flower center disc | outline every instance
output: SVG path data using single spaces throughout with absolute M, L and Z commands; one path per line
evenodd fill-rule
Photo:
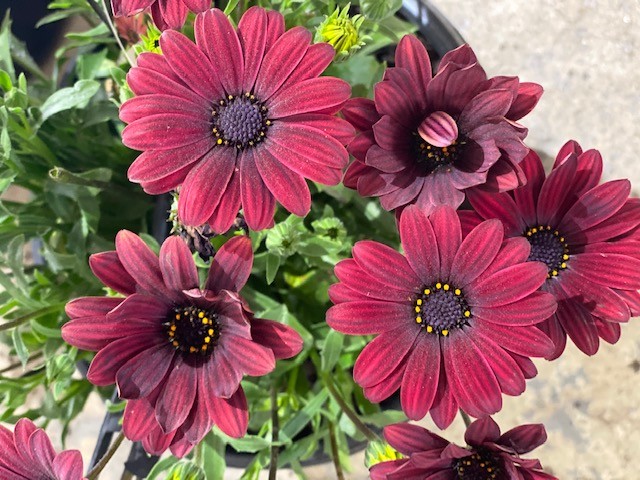
M 489 453 L 477 453 L 476 451 L 473 455 L 459 459 L 455 464 L 454 468 L 457 474 L 457 479 L 462 480 L 490 480 L 497 479 L 500 472 L 500 470 L 494 456 Z
M 468 325 L 468 321 L 471 317 L 471 312 L 460 289 L 451 286 L 448 284 L 439 282 L 434 285 L 429 287 L 425 287 L 415 300 L 415 322 L 421 325 L 427 333 L 433 333 L 444 336 L 447 336 L 453 328 L 461 328 L 465 325 Z
M 175 308 L 172 314 L 169 318 L 163 325 L 166 329 L 169 341 L 175 349 L 185 353 L 207 355 L 211 353 L 220 335 L 220 330 L 216 314 L 207 311 L 193 306 Z
M 267 117 L 267 108 L 251 94 L 247 91 L 246 95 L 236 96 L 231 95 L 215 104 L 212 110 L 212 132 L 217 138 L 216 145 L 230 145 L 240 149 L 251 147 L 265 139 L 266 133 L 271 122 Z
M 557 230 L 552 230 L 552 226 L 541 226 L 533 227 L 526 231 L 524 235 L 531 245 L 531 250 L 528 261 L 539 261 L 545 263 L 548 268 L 548 278 L 555 276 L 563 269 L 567 268 L 566 262 L 569 258 L 568 249 L 568 245 Z
M 425 168 L 427 176 L 440 168 L 445 168 L 454 164 L 461 155 L 463 148 L 466 143 L 463 139 L 458 139 L 450 145 L 445 147 L 439 147 L 432 145 L 424 140 L 417 134 L 415 135 L 416 145 L 416 152 L 417 162 Z

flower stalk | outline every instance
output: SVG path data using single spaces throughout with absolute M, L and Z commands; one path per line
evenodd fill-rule
M 124 439 L 124 433 L 121 431 L 112 444 L 109 449 L 102 458 L 96 465 L 87 475 L 87 480 L 96 480 L 101 472 L 106 466 L 122 443 Z

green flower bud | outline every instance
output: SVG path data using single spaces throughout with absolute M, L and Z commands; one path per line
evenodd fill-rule
M 365 465 L 368 469 L 379 463 L 400 459 L 404 457 L 387 443 L 380 441 L 370 442 L 365 453 Z
M 206 475 L 202 469 L 191 461 L 179 461 L 178 463 L 174 464 L 167 474 L 167 480 L 206 480 Z
M 145 52 L 151 52 L 161 54 L 161 49 L 159 45 L 159 40 L 162 33 L 154 24 L 149 22 L 147 26 L 146 34 L 140 36 L 141 40 L 141 44 L 136 45 L 134 48 L 137 54 Z
M 362 15 L 349 16 L 349 12 L 350 4 L 347 4 L 341 11 L 339 7 L 318 26 L 316 33 L 316 42 L 326 42 L 332 45 L 336 53 L 336 59 L 344 59 L 362 47 L 369 38 L 360 34 L 360 29 L 365 19 Z

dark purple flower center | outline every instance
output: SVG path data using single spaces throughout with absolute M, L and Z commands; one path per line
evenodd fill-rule
M 454 469 L 457 474 L 457 479 L 462 480 L 489 480 L 498 479 L 500 474 L 499 461 L 491 452 L 481 450 L 473 453 L 471 456 L 464 457 L 455 462 Z
M 558 230 L 553 230 L 551 226 L 539 226 L 529 228 L 524 234 L 531 246 L 531 250 L 528 261 L 539 261 L 545 263 L 548 268 L 548 278 L 557 276 L 560 271 L 567 268 L 567 260 L 569 260 L 569 249 L 564 237 L 561 236 Z
M 466 302 L 463 294 L 461 290 L 446 283 L 438 282 L 431 286 L 425 287 L 415 300 L 415 322 L 420 325 L 428 333 L 433 333 L 438 335 L 447 336 L 453 328 L 461 328 L 466 325 L 471 317 L 471 312 Z
M 225 99 L 220 99 L 212 108 L 212 132 L 215 136 L 217 145 L 229 145 L 241 149 L 252 147 L 266 138 L 266 133 L 272 122 L 267 118 L 268 108 L 252 94 L 248 92 L 243 95 L 237 96 L 230 95 Z
M 218 323 L 216 314 L 193 306 L 187 306 L 174 308 L 172 314 L 163 325 L 166 329 L 169 341 L 175 349 L 187 354 L 196 354 L 207 355 L 211 353 L 220 335 L 220 328 Z
M 416 146 L 415 146 L 417 162 L 424 167 L 426 176 L 442 168 L 448 168 L 456 162 L 461 156 L 467 142 L 463 138 L 459 138 L 450 145 L 445 147 L 439 147 L 432 145 L 424 140 L 416 132 L 415 137 Z

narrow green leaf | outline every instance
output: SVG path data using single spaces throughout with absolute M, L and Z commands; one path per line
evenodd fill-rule
M 12 22 L 10 16 L 10 11 L 8 8 L 0 27 L 0 68 L 8 74 L 14 84 L 16 78 L 14 64 L 11 55 L 10 47 L 11 43 L 11 26 Z
M 216 430 L 212 430 L 205 438 L 202 446 L 203 450 L 203 469 L 206 475 L 207 480 L 223 480 L 226 467 L 225 454 L 225 450 L 226 442 L 222 437 L 216 434 Z
M 268 253 L 266 259 L 266 280 L 269 285 L 274 281 L 276 275 L 280 265 L 281 261 L 281 257 L 272 253 Z
M 325 340 L 321 354 L 321 369 L 327 372 L 331 372 L 339 360 L 344 341 L 344 335 L 334 330 L 330 330 Z
M 13 345 L 16 351 L 17 356 L 22 364 L 23 368 L 25 368 L 28 360 L 29 354 L 18 328 L 15 328 L 12 333 L 12 339 Z

